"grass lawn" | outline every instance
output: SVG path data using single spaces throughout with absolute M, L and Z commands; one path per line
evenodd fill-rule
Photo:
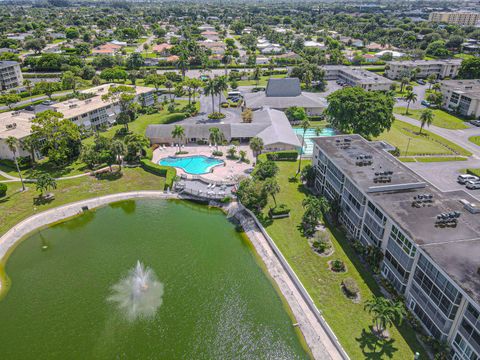
M 141 115 L 134 121 L 129 124 L 129 130 L 134 133 L 145 135 L 145 132 L 148 125 L 153 124 L 163 124 L 167 116 L 171 114 L 165 109 L 157 113 L 149 115 Z M 114 125 L 107 130 L 99 134 L 108 138 L 113 138 L 117 130 L 123 127 L 123 125 Z M 82 141 L 83 145 L 92 144 L 95 137 L 92 136 Z M 185 100 L 179 100 L 175 102 L 179 108 L 189 103 Z M 197 106 L 200 106 L 199 102 L 197 102 Z
M 432 109 L 433 115 L 434 113 L 433 125 L 436 126 L 448 129 L 464 129 L 468 128 L 468 127 L 463 120 L 444 111 L 440 109 Z M 399 114 L 408 116 L 417 120 L 420 120 L 422 110 L 416 109 L 409 109 L 409 113 L 410 114 L 406 115 L 406 107 L 395 107 L 394 112 Z
M 109 194 L 139 190 L 163 190 L 165 179 L 147 172 L 140 168 L 131 168 L 122 170 L 123 176 L 117 179 L 113 179 L 98 180 L 92 177 L 83 177 L 71 180 L 57 181 L 57 189 L 52 191 L 55 195 L 55 200 L 49 203 L 41 205 L 35 205 L 34 200 L 38 195 L 33 184 L 27 184 L 29 190 L 25 192 L 19 192 L 21 186 L 19 182 L 11 183 L 7 183 L 8 189 L 6 197 L 0 199 L 0 236 L 16 224 L 26 218 L 38 212 L 65 204 L 81 200 Z
M 385 132 L 373 140 L 383 140 L 400 149 L 402 156 L 429 155 L 452 155 L 471 156 L 472 154 L 459 146 L 450 141 L 430 132 L 427 130 L 422 130 L 422 134 L 419 134 L 420 128 L 416 126 L 403 122 L 399 120 L 395 120 L 390 130 Z
M 78 160 L 66 166 L 60 167 L 55 167 L 52 163 L 48 162 L 48 158 L 43 160 L 38 162 L 37 163 L 34 168 L 30 168 L 25 170 L 21 170 L 22 176 L 25 178 L 33 178 L 36 171 L 47 172 L 52 176 L 56 178 L 60 177 L 76 175 L 90 171 L 85 165 L 85 164 Z M 18 173 L 15 167 L 8 166 L 4 164 L 0 164 L 0 170 L 5 172 L 12 176 L 18 177 Z
M 432 157 L 429 156 L 425 157 L 399 157 L 399 160 L 403 162 L 439 162 L 458 161 L 464 161 L 469 160 L 465 157 L 457 156 L 444 156 Z
M 258 82 L 258 86 L 266 86 L 269 78 L 284 78 L 287 76 L 284 74 L 276 74 L 278 75 L 266 76 L 261 76 L 259 81 Z M 238 86 L 255 86 L 257 85 L 257 81 L 255 80 L 238 80 L 237 82 Z
M 306 192 L 301 184 L 289 182 L 289 178 L 294 175 L 298 166 L 298 162 L 277 162 L 280 169 L 278 180 L 281 190 L 277 197 L 277 202 L 286 204 L 291 210 L 290 217 L 274 220 L 267 230 L 300 279 L 328 323 L 349 355 L 353 359 L 413 359 L 414 351 L 420 351 L 422 360 L 427 358 L 420 345 L 416 340 L 413 330 L 405 323 L 401 326 L 390 329 L 391 339 L 382 344 L 378 343 L 376 351 L 373 347 L 374 342 L 371 334 L 372 316 L 364 310 L 364 302 L 376 295 L 380 295 L 380 291 L 369 271 L 363 268 L 350 245 L 341 232 L 336 228 L 331 228 L 334 254 L 328 257 L 321 257 L 312 251 L 306 239 L 302 237 L 297 227 L 300 223 L 303 212 L 301 202 L 306 197 Z M 340 286 L 342 280 L 347 277 L 352 277 L 360 287 L 361 302 L 355 303 L 345 297 Z M 346 264 L 347 272 L 343 274 L 334 273 L 328 269 L 328 260 L 339 259 Z M 269 206 L 273 206 L 271 199 Z
M 466 172 L 473 175 L 480 177 L 480 168 L 469 168 L 465 170 L 467 171 Z
M 472 136 L 471 138 L 470 136 L 468 140 L 473 143 L 479 146 L 480 146 L 480 136 Z

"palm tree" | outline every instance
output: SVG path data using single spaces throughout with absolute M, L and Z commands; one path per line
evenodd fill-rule
M 232 61 L 232 56 L 229 54 L 227 53 L 223 56 L 222 61 L 225 66 L 225 76 L 228 76 L 228 66 Z
M 259 85 L 259 82 L 261 74 L 261 68 L 258 66 L 256 66 L 253 73 L 253 79 L 256 80 L 256 87 L 260 86 Z
M 277 207 L 276 199 L 275 195 L 279 193 L 280 191 L 280 187 L 277 181 L 274 177 L 265 180 L 263 187 L 263 190 L 269 195 L 271 195 L 274 201 L 275 207 Z
M 209 140 L 210 142 L 215 144 L 216 149 L 218 152 L 218 145 L 219 143 L 223 143 L 224 137 L 224 135 L 219 128 L 215 127 L 213 127 L 209 129 L 210 134 L 209 136 Z
M 114 140 L 111 144 L 111 149 L 110 149 L 115 158 L 116 159 L 119 166 L 119 172 L 121 172 L 122 166 L 122 159 L 126 152 L 126 148 L 124 143 L 122 141 L 118 140 Z
M 405 99 L 407 102 L 406 115 L 410 114 L 409 113 L 409 107 L 411 102 L 415 103 L 417 100 L 417 94 L 412 91 L 411 91 L 406 94 Z
M 437 75 L 435 74 L 430 74 L 427 78 L 427 80 L 429 84 L 429 90 L 431 89 L 432 85 L 435 81 L 437 79 Z
M 261 138 L 257 137 L 254 137 L 250 139 L 250 143 L 249 144 L 250 148 L 254 154 L 258 163 L 258 155 L 260 154 L 264 147 L 263 141 Z
M 434 119 L 434 114 L 432 110 L 430 109 L 426 109 L 421 112 L 420 117 L 421 126 L 420 127 L 420 134 L 422 133 L 422 129 L 423 129 L 425 125 L 430 126 L 432 123 Z
M 6 139 L 6 143 L 12 153 L 19 177 L 21 181 L 22 187 L 22 191 L 25 191 L 25 187 L 21 172 L 18 163 L 17 157 L 18 143 L 18 139 L 12 136 L 10 136 Z
M 57 185 L 56 180 L 48 173 L 42 173 L 37 176 L 36 186 L 36 190 L 40 192 L 40 197 L 44 197 L 43 196 L 44 191 L 48 191 L 48 189 L 56 189 Z
M 401 84 L 400 93 L 404 92 L 403 91 L 404 86 L 408 85 L 410 81 L 411 80 L 407 77 L 403 77 L 401 80 Z
M 302 145 L 301 150 L 303 153 L 303 150 L 305 138 L 306 131 L 310 128 L 310 123 L 308 119 L 309 118 L 306 118 L 302 120 L 301 125 L 302 130 L 303 128 Z M 296 176 L 300 173 L 301 169 L 302 156 L 300 155 L 299 164 Z
M 185 129 L 181 126 L 179 125 L 175 125 L 175 126 L 171 133 L 173 138 L 176 139 L 178 138 L 179 140 L 178 144 L 179 152 L 181 152 L 181 144 L 180 142 L 184 139 L 185 135 Z
M 206 96 L 211 95 L 212 99 L 212 114 L 214 111 L 214 104 L 215 86 L 215 80 L 213 79 L 209 79 L 206 83 L 204 89 L 204 93 Z
M 394 302 L 388 299 L 381 297 L 374 296 L 374 298 L 366 301 L 364 308 L 366 310 L 371 314 L 373 314 L 374 327 L 374 331 L 380 334 L 389 327 L 393 325 L 393 323 L 397 321 L 401 322 L 402 318 L 405 314 L 405 310 L 404 307 L 400 301 Z
M 33 102 L 32 94 L 33 86 L 32 81 L 28 79 L 27 79 L 23 81 L 23 84 L 25 88 L 28 92 L 29 94 L 30 99 L 31 97 L 31 102 Z
M 244 162 L 246 158 L 247 153 L 245 152 L 247 151 L 241 150 L 239 151 L 240 161 L 243 162 Z
M 328 201 L 325 197 L 307 196 L 309 197 L 305 198 L 302 202 L 302 206 L 306 209 L 304 210 L 309 211 L 315 214 L 318 219 L 320 219 L 324 214 L 328 213 L 331 209 L 330 203 Z
M 176 66 L 180 69 L 182 74 L 182 78 L 185 79 L 186 70 L 187 70 L 189 64 L 188 57 L 185 53 L 182 53 L 176 63 Z
M 169 93 L 170 99 L 172 99 L 172 95 L 171 90 L 173 86 L 173 85 L 172 81 L 168 80 L 164 83 L 164 84 L 167 89 Z
M 224 76 L 220 76 L 215 79 L 215 84 L 214 89 L 215 87 L 215 93 L 218 95 L 219 99 L 218 98 L 219 113 L 221 113 L 221 104 L 223 90 L 224 91 L 228 90 L 228 85 L 227 78 Z

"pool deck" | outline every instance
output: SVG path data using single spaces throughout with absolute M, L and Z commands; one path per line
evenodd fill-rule
M 246 157 L 250 160 L 250 164 L 245 163 L 238 160 L 231 160 L 226 158 L 227 152 L 231 145 L 227 146 L 219 146 L 218 150 L 223 152 L 223 157 L 214 157 L 225 162 L 224 166 L 220 165 L 214 167 L 210 173 L 202 174 L 200 175 L 202 179 L 206 181 L 219 182 L 227 180 L 237 179 L 248 175 L 249 171 L 253 170 L 254 158 L 252 152 L 248 146 L 242 145 L 237 147 L 237 157 L 238 155 L 238 151 L 242 150 L 246 151 L 247 155 Z M 188 157 L 198 155 L 212 157 L 212 153 L 215 149 L 215 147 L 210 147 L 207 145 L 187 145 L 181 149 L 189 154 L 177 155 L 174 154 L 178 151 L 178 147 L 173 147 L 159 148 L 154 151 L 152 160 L 156 165 L 163 158 L 171 156 L 184 157 Z M 192 175 L 187 173 L 182 169 L 175 167 L 179 176 L 183 174 L 187 176 L 187 177 Z

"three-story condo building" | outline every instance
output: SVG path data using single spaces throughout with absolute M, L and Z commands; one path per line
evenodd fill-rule
M 452 360 L 478 360 L 480 356 L 480 203 L 465 191 L 442 192 L 412 171 L 385 150 L 385 144 L 369 142 L 358 135 L 316 138 L 312 161 L 316 171 L 315 189 L 330 200 L 339 201 L 341 209 L 340 219 L 350 236 L 366 245 L 379 247 L 384 255 L 381 265 L 381 273 L 406 300 L 407 306 L 420 321 L 426 331 L 434 337 L 448 342 L 452 348 Z

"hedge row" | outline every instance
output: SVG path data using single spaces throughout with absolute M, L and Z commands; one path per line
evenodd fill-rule
M 468 174 L 478 176 L 480 177 L 480 169 L 470 168 L 469 167 L 466 171 Z
M 169 124 L 175 122 L 183 120 L 187 117 L 187 114 L 183 113 L 173 113 L 171 114 L 165 115 L 163 123 L 165 124 Z
M 156 175 L 163 177 L 165 177 L 165 189 L 169 188 L 170 190 L 173 186 L 173 183 L 176 177 L 176 171 L 174 167 L 161 166 L 153 163 L 147 159 L 141 159 L 141 165 L 144 170 Z
M 266 156 L 268 160 L 284 161 L 296 161 L 298 157 L 298 152 L 289 150 L 287 151 L 282 151 L 266 153 Z

